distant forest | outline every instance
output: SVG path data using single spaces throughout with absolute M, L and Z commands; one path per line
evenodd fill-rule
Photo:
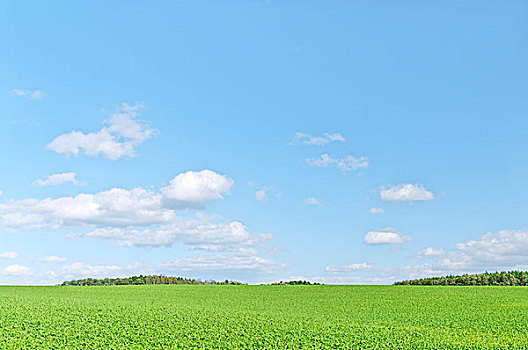
M 435 277 L 418 279 L 395 282 L 394 285 L 424 285 L 447 286 L 528 286 L 528 271 L 509 271 L 507 272 L 500 272 L 476 274 L 451 275 L 443 277 Z
M 191 285 L 243 285 L 243 283 L 235 281 L 227 280 L 220 282 L 212 280 L 202 281 L 201 280 L 178 277 L 159 275 L 141 275 L 122 278 L 110 278 L 100 279 L 90 278 L 68 281 L 64 281 L 60 286 L 96 286 L 119 285 L 157 285 L 161 284 L 180 285 L 188 284 Z
M 297 281 L 294 280 L 290 281 L 283 281 L 271 283 L 271 285 L 320 285 L 320 283 L 307 281 L 303 280 L 299 280 Z

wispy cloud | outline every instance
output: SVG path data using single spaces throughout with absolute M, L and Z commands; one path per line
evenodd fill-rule
M 268 190 L 265 188 L 259 188 L 255 193 L 255 197 L 258 201 L 263 202 L 265 202 L 268 198 Z
M 376 208 L 372 207 L 374 208 L 370 208 L 369 212 L 374 215 L 375 214 L 384 214 L 385 212 L 386 211 L 382 208 Z
M 372 265 L 369 263 L 353 263 L 355 264 L 351 264 L 342 266 L 334 266 L 332 265 L 326 266 L 325 270 L 326 272 L 335 273 L 343 273 L 355 271 L 370 270 L 372 269 Z
M 60 185 L 66 183 L 71 183 L 75 185 L 79 185 L 82 183 L 76 180 L 76 174 L 73 172 L 64 173 L 54 174 L 48 176 L 44 179 L 40 179 L 36 180 L 33 184 L 35 186 L 53 186 Z
M 45 97 L 45 93 L 43 91 L 39 90 L 31 90 L 14 88 L 9 91 L 9 95 L 16 97 L 25 97 L 29 98 L 33 100 L 41 100 Z
M 47 263 L 63 263 L 67 262 L 67 258 L 56 256 L 47 256 L 43 258 L 42 257 L 41 261 Z
M 321 157 L 308 159 L 306 160 L 307 164 L 318 167 L 322 167 L 324 168 L 334 166 L 338 168 L 343 171 L 350 171 L 368 167 L 369 163 L 366 157 L 359 157 L 359 158 L 349 155 L 345 157 L 341 158 L 334 158 L 325 153 L 320 156 Z
M 306 199 L 305 198 L 304 203 L 310 205 L 323 206 L 319 199 L 318 199 L 314 197 L 310 197 Z
M 19 254 L 17 252 L 11 251 L 5 251 L 7 252 L 0 253 L 0 258 L 9 259 L 14 259 L 19 257 Z
M 297 145 L 301 144 L 306 145 L 315 145 L 320 146 L 325 145 L 332 142 L 346 142 L 345 138 L 339 133 L 325 133 L 321 136 L 313 136 L 306 133 L 296 132 L 294 137 L 290 144 L 291 145 Z

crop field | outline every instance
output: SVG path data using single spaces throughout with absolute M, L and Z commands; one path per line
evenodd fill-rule
M 528 347 L 528 287 L 425 287 L 403 286 L 229 286 L 154 285 L 146 286 L 68 287 L 0 287 L 0 349 L 79 349 L 83 348 L 122 349 L 359 349 L 397 348 L 402 349 L 522 349 Z

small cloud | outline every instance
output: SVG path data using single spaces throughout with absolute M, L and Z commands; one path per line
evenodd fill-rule
M 399 244 L 407 242 L 412 239 L 408 236 L 401 236 L 395 229 L 391 228 L 386 228 L 381 230 L 368 232 L 364 237 L 364 242 L 371 245 L 392 244 Z
M 341 158 L 333 158 L 327 154 L 322 154 L 321 157 L 308 159 L 306 160 L 307 164 L 318 167 L 322 167 L 324 168 L 332 166 L 336 166 L 343 171 L 350 171 L 368 167 L 369 163 L 366 157 L 361 157 L 357 158 L 353 156 L 349 155 L 345 157 Z
M 314 197 L 310 197 L 306 199 L 305 198 L 304 203 L 310 205 L 323 206 L 319 200 L 320 199 L 318 199 Z
M 14 264 L 8 266 L 2 270 L 0 274 L 4 276 L 18 276 L 29 275 L 33 272 L 27 267 L 22 265 Z
M 320 146 L 325 145 L 331 142 L 346 142 L 345 138 L 339 133 L 325 133 L 321 136 L 314 136 L 304 133 L 300 132 L 296 132 L 294 137 L 290 144 L 291 145 L 297 145 L 301 144 L 306 145 L 315 145 Z
M 32 184 L 35 186 L 54 186 L 70 182 L 71 183 L 75 185 L 80 185 L 81 183 L 80 182 L 76 180 L 76 174 L 73 172 L 67 172 L 69 173 L 65 173 L 53 174 L 48 176 L 44 179 L 43 180 L 41 179 L 37 180 Z
M 325 270 L 326 272 L 335 273 L 344 273 L 348 272 L 357 271 L 371 270 L 372 266 L 371 263 L 353 263 L 355 264 L 351 264 L 343 266 L 331 266 L 333 265 L 326 266 Z
M 255 198 L 259 201 L 263 202 L 267 200 L 268 196 L 267 189 L 263 188 L 261 188 L 255 192 Z
M 386 211 L 382 208 L 370 208 L 370 214 L 384 214 L 385 212 Z
M 14 89 L 10 90 L 9 93 L 11 96 L 18 97 L 26 97 L 35 100 L 41 100 L 45 97 L 45 93 L 43 91 L 39 90 L 30 90 L 14 88 Z
M 390 186 L 382 189 L 380 192 L 381 199 L 385 201 L 401 201 L 405 202 L 422 201 L 429 201 L 435 198 L 434 194 L 426 189 L 423 185 L 419 184 L 398 184 L 400 185 Z
M 161 191 L 165 200 L 172 203 L 177 207 L 182 207 L 204 208 L 210 201 L 222 199 L 224 195 L 229 193 L 235 181 L 228 176 L 220 174 L 208 169 L 199 171 L 189 171 L 179 174 L 171 180 L 168 186 L 162 188 Z
M 18 253 L 11 251 L 7 251 L 0 254 L 0 258 L 9 259 L 14 259 L 19 257 Z
M 63 257 L 55 256 L 47 256 L 43 258 L 42 257 L 41 261 L 47 263 L 63 263 L 67 262 L 67 259 Z
M 428 247 L 418 252 L 417 255 L 418 258 L 427 257 L 434 257 L 443 255 L 446 253 L 444 249 L 440 248 L 439 248 Z

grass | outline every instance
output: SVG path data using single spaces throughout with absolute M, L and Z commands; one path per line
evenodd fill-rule
M 180 286 L 45 287 L 0 287 L 0 349 L 171 349 L 383 349 L 524 349 L 528 343 L 528 288 L 518 287 L 423 287 L 401 286 Z

